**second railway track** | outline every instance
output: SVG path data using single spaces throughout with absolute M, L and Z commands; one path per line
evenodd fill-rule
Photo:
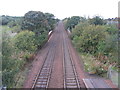
M 64 56 L 63 61 L 64 75 L 64 88 L 80 88 L 80 86 L 76 71 L 72 58 L 71 54 L 70 53 L 70 47 L 69 47 L 67 39 L 65 38 L 68 36 L 63 33 L 63 44 Z

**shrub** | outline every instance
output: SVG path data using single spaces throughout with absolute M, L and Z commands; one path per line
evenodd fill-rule
M 37 46 L 35 44 L 35 36 L 34 32 L 26 30 L 27 31 L 23 31 L 17 34 L 14 39 L 15 46 L 20 50 L 23 51 L 34 52 L 37 48 Z
M 105 28 L 106 27 L 102 26 L 89 25 L 87 26 L 83 25 L 83 27 L 79 28 L 78 29 L 77 31 L 77 27 L 79 27 L 82 25 L 79 26 L 80 25 L 76 26 L 75 30 L 76 30 L 75 32 L 73 28 L 73 34 L 77 35 L 79 37 L 77 42 L 79 42 L 78 48 L 80 48 L 80 51 L 88 53 L 95 54 L 97 52 L 98 48 L 97 46 L 98 46 L 99 41 L 104 41 L 105 39 L 105 34 L 108 34 L 106 33 L 105 32 Z M 73 40 L 75 40 L 76 37 L 74 36 Z
M 35 37 L 36 41 L 35 39 L 35 43 L 39 49 L 40 48 L 45 44 L 45 43 L 48 39 L 47 36 L 48 38 L 47 33 L 48 32 L 45 32 Z

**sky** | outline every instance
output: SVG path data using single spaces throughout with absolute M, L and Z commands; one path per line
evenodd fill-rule
M 76 16 L 82 16 L 87 18 L 88 16 L 90 17 L 94 17 L 92 16 L 98 15 L 106 19 L 107 18 L 111 18 L 118 17 L 118 3 L 120 0 L 1 0 L 0 3 L 0 15 L 18 16 L 24 16 L 25 12 L 26 14 L 27 12 L 32 10 L 33 11 L 41 11 L 45 13 L 47 12 L 50 13 L 54 14 L 57 17 L 55 18 L 63 19 L 67 17 Z

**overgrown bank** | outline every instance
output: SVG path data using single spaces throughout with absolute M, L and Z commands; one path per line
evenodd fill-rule
M 28 69 L 26 68 L 27 64 L 31 63 L 34 58 L 36 50 L 40 49 L 48 39 L 48 32 L 54 29 L 55 25 L 58 20 L 59 19 L 55 19 L 53 14 L 40 12 L 41 11 L 30 11 L 23 16 L 25 17 L 17 17 L 5 16 L 1 16 L 0 18 L 2 18 L 2 22 L 0 28 L 2 35 L 2 73 L 2 83 L 9 88 L 13 88 L 18 86 L 18 82 L 19 83 L 21 83 L 21 85 L 19 84 L 19 88 L 22 87 L 22 83 L 23 83 L 25 79 L 25 74 L 26 74 Z M 24 75 L 23 76 L 23 77 L 20 76 Z
M 112 69 L 116 71 L 117 72 L 119 72 L 118 54 L 118 30 L 116 26 L 117 25 L 108 25 L 106 24 L 106 20 L 103 19 L 98 16 L 95 17 L 87 19 L 83 17 L 79 17 L 79 20 L 77 21 L 71 17 L 72 18 L 64 19 L 65 27 L 68 27 L 65 29 L 69 29 L 71 32 L 71 39 L 75 48 L 77 49 L 81 56 L 83 60 L 84 64 L 85 70 L 91 74 L 96 74 L 102 76 L 107 77 L 107 74 L 109 74 L 109 69 Z M 71 27 L 72 24 L 72 29 Z

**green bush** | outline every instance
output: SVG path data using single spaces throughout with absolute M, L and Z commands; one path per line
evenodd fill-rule
M 85 30 L 86 26 L 89 26 L 89 23 L 87 22 L 80 22 L 79 24 L 75 26 L 76 27 L 72 29 L 72 33 L 71 37 L 73 40 L 74 36 L 76 36 L 80 37 L 81 36 L 83 31 Z
M 13 87 L 14 85 L 13 86 L 14 82 L 13 83 L 15 74 L 17 74 L 17 71 L 18 73 L 23 65 L 24 65 L 25 61 L 17 59 L 16 60 L 13 56 L 15 52 L 16 54 L 16 51 L 14 45 L 15 44 L 13 44 L 11 39 L 12 39 L 9 35 L 7 31 L 4 30 L 2 33 L 2 37 L 3 35 L 2 40 L 2 81 L 3 85 L 7 85 L 7 87 Z
M 73 35 L 74 38 L 72 39 L 76 41 L 74 42 L 76 42 L 78 47 L 76 48 L 80 48 L 80 51 L 88 53 L 95 54 L 98 49 L 98 46 L 97 48 L 99 41 L 104 41 L 105 39 L 105 34 L 108 34 L 106 33 L 105 32 L 105 27 L 104 26 L 100 26 L 90 25 L 86 26 L 86 23 L 85 25 L 81 24 L 84 26 L 80 27 L 81 25 L 76 26 L 75 30 L 75 32 L 73 28 L 73 32 L 74 36 Z M 74 39 L 77 37 L 75 36 L 78 36 L 78 40 Z M 79 27 L 81 28 L 78 28 Z
M 23 51 L 34 52 L 37 48 L 37 46 L 35 44 L 35 33 L 31 31 L 25 30 L 27 31 L 23 31 L 17 34 L 14 39 L 15 46 L 20 50 Z
M 118 32 L 118 27 L 117 29 L 116 25 L 106 25 L 107 29 L 106 31 L 111 35 L 117 34 Z
M 35 43 L 39 49 L 40 48 L 45 44 L 45 43 L 48 39 L 47 32 L 46 32 L 42 33 L 42 34 L 35 37 Z
M 2 75 L 2 79 L 3 85 L 7 85 L 8 89 L 10 87 L 14 87 L 14 82 L 15 84 L 14 80 L 14 77 L 22 68 L 25 63 L 25 61 L 21 60 L 14 60 L 16 59 L 8 58 L 6 61 L 5 58 L 3 58 L 3 64 L 1 65 L 5 65 L 3 67 Z

